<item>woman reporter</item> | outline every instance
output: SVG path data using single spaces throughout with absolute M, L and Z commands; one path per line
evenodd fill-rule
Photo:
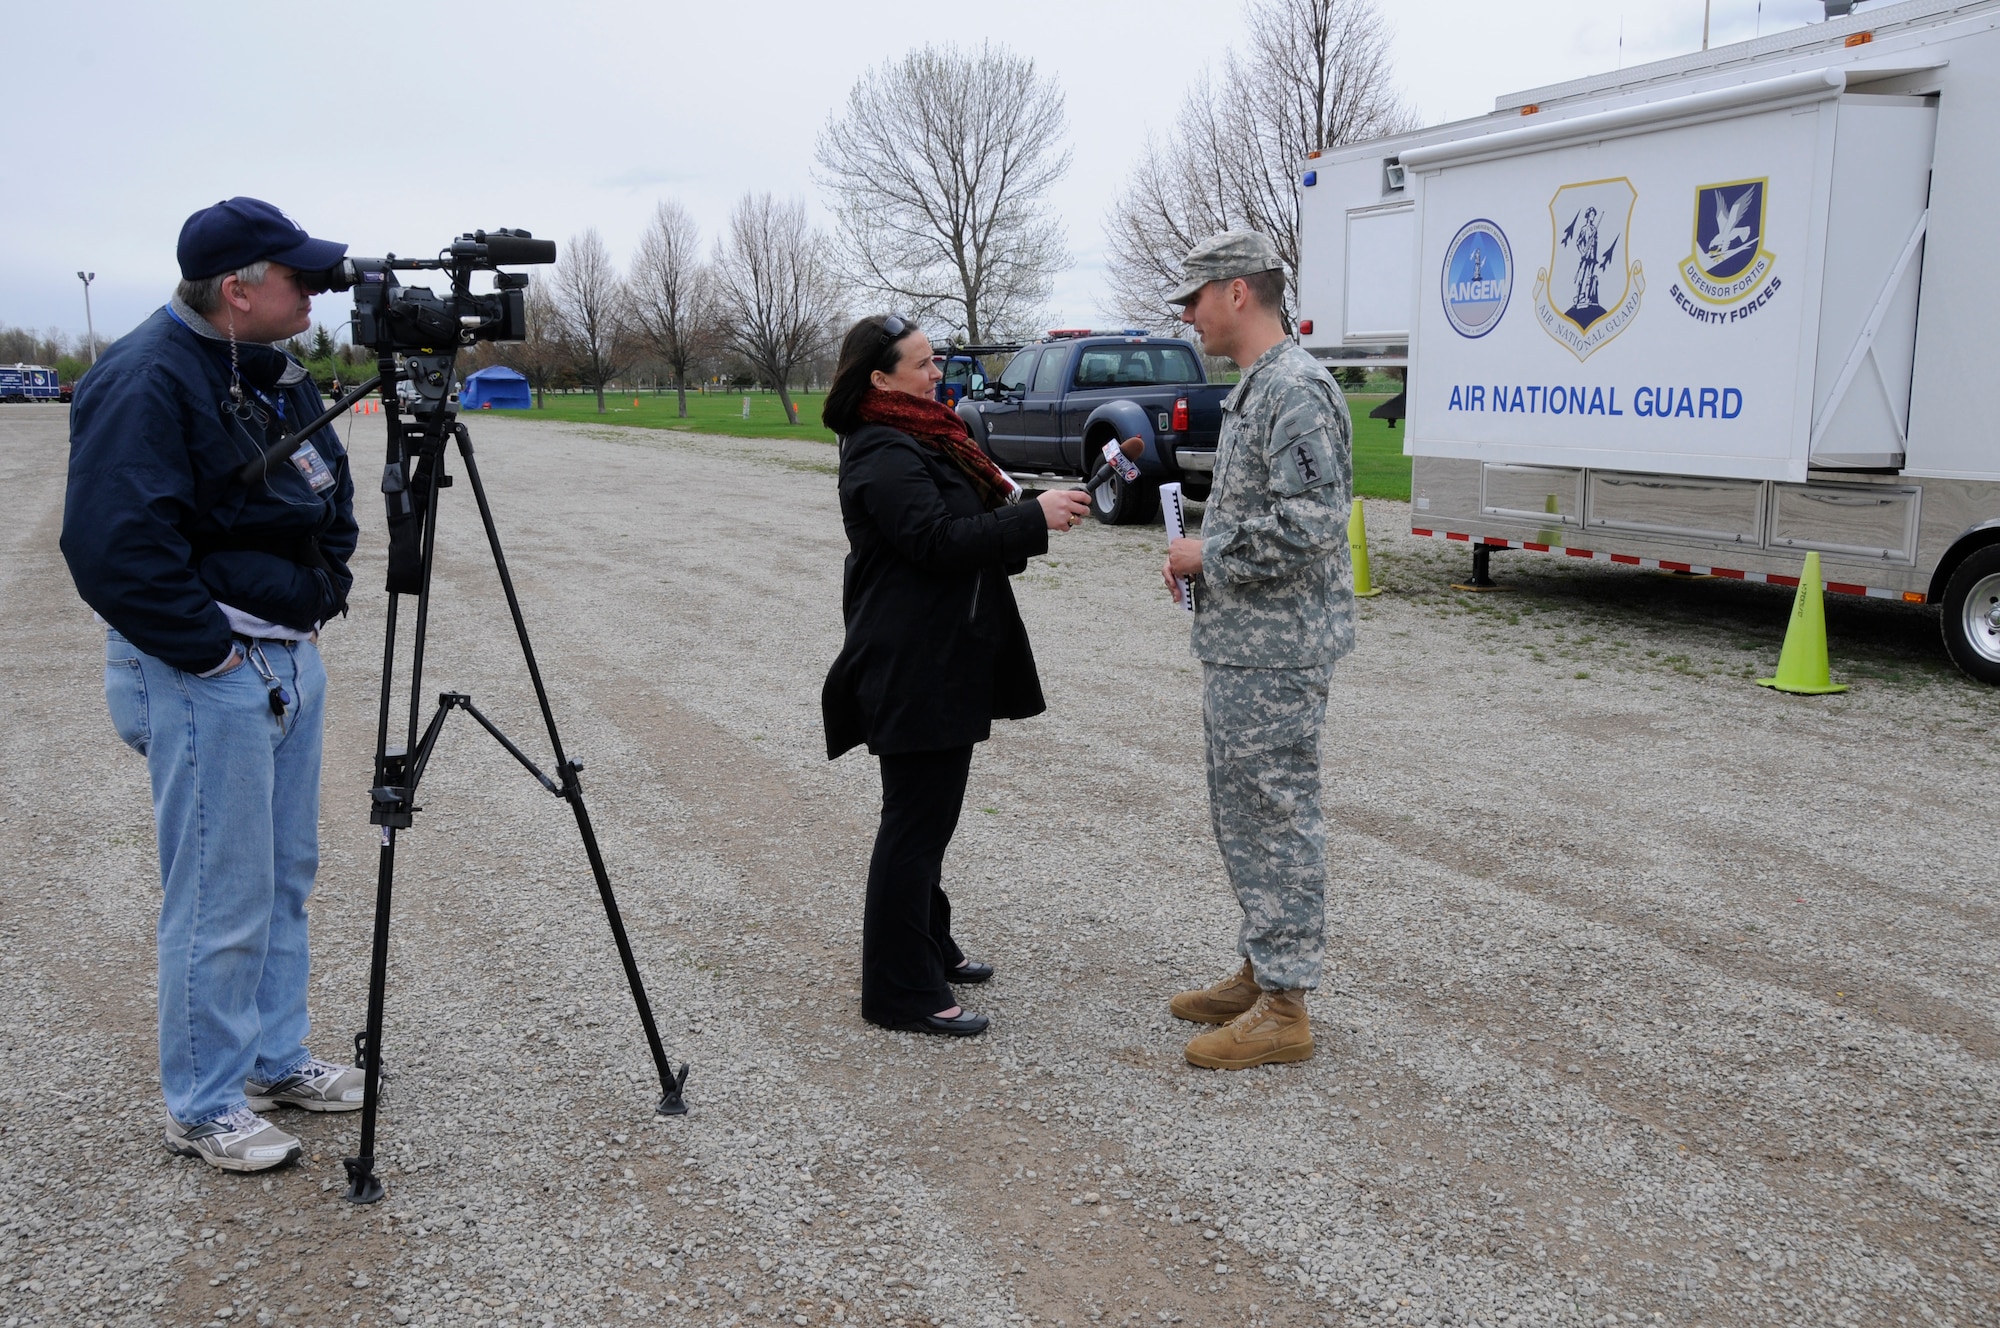
M 983 1033 L 988 1021 L 956 1005 L 950 984 L 985 982 L 994 970 L 966 959 L 951 935 L 949 902 L 941 886 L 941 864 L 959 817 L 974 745 L 990 736 L 992 718 L 1023 719 L 1046 709 L 1029 642 L 1007 579 L 1048 548 L 1049 532 L 1074 528 L 1089 508 L 1079 489 L 1044 493 L 1031 502 L 980 449 L 954 411 L 933 397 L 940 375 L 927 337 L 909 320 L 892 315 L 864 318 L 847 333 L 821 418 L 841 440 L 838 495 L 850 549 L 843 574 L 844 644 L 826 679 L 822 701 L 830 759 L 864 743 L 880 761 L 884 805 L 868 873 L 863 926 L 862 1013 L 871 1022 L 894 1029 L 963 1036 Z

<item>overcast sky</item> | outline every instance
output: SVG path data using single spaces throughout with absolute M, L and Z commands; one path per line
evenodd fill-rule
M 1011 4 L 594 2 L 443 5 L 346 0 L 338 5 L 66 1 L 10 9 L 5 114 L 12 152 L 0 208 L 0 323 L 84 331 L 80 268 L 98 273 L 92 296 L 100 338 L 122 334 L 162 301 L 176 276 L 174 241 L 187 214 L 230 194 L 274 201 L 316 235 L 347 242 L 356 254 L 430 254 L 461 230 L 513 225 L 559 240 L 594 225 L 623 263 L 658 198 L 678 197 L 712 236 L 746 190 L 814 195 L 810 160 L 816 135 L 863 70 L 927 42 L 1002 43 L 1033 58 L 1065 93 L 1075 166 L 1052 202 L 1066 224 L 1074 264 L 1057 285 L 1050 325 L 1101 323 L 1103 219 L 1150 133 L 1164 135 L 1190 81 L 1243 37 L 1241 0 L 1012 0 Z M 1699 49 L 1703 0 L 1387 0 L 1398 88 L 1427 124 L 1485 113 L 1503 93 Z M 1819 20 L 1820 0 L 1712 1 L 1714 45 Z M 344 319 L 344 306 L 324 298 L 316 314 Z

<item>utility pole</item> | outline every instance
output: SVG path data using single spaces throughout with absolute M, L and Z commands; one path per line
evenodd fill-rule
M 91 365 L 95 363 L 95 353 L 94 320 L 92 316 L 89 289 L 95 276 L 95 272 L 78 271 L 77 276 L 83 282 L 86 306 L 86 315 Z
M 1709 49 L 1710 39 L 1710 20 L 1712 8 L 1712 0 L 1704 0 L 1704 20 L 1702 46 L 1704 52 Z

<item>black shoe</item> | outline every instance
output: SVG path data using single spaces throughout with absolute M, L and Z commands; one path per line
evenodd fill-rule
M 962 1011 L 957 1017 L 943 1018 L 933 1015 L 923 1016 L 917 1019 L 885 1023 L 881 1026 L 891 1030 L 961 1037 L 976 1036 L 986 1031 L 990 1020 L 985 1016 Z
M 948 981 L 953 984 L 981 984 L 991 979 L 995 970 L 991 964 L 975 962 L 969 960 L 948 971 Z

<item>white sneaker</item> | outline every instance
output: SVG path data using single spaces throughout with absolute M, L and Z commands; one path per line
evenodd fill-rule
M 276 1084 L 263 1084 L 254 1079 L 245 1079 L 244 1090 L 248 1107 L 253 1111 L 265 1111 L 284 1105 L 317 1112 L 339 1112 L 357 1110 L 363 1106 L 365 1079 L 363 1072 L 355 1067 L 326 1062 L 313 1057 L 291 1075 Z
M 251 1172 L 273 1168 L 295 1160 L 301 1155 L 301 1141 L 271 1125 L 246 1106 L 199 1125 L 188 1127 L 167 1116 L 163 1145 L 176 1154 L 197 1158 L 226 1171 Z

